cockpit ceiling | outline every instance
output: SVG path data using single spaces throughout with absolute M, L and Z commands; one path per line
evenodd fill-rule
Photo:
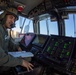
M 67 10 L 66 6 L 67 7 L 68 6 L 76 6 L 76 0 L 14 0 L 14 2 L 16 2 L 21 3 L 25 6 L 23 11 L 22 14 L 27 16 L 31 18 L 32 17 L 36 16 L 47 13 L 51 12 L 51 10 L 55 8 L 58 9 L 59 9 L 59 11 L 63 10 L 64 9 L 61 9 L 65 7 L 66 9 Z M 72 11 L 71 9 L 70 11 Z
M 11 6 L 15 6 L 16 7 L 20 5 L 23 6 L 23 11 L 21 13 L 26 16 L 28 16 L 28 13 L 38 5 L 44 1 L 45 0 L 0 0 L 0 10 L 1 10 L 5 9 L 4 10 L 9 6 L 10 7 Z
M 14 0 L 14 2 L 19 3 L 25 6 L 23 12 L 22 13 L 26 15 L 34 8 L 38 5 L 44 1 L 42 0 Z
M 68 6 L 76 6 L 76 0 L 0 0 L 0 9 L 1 11 L 1 7 L 7 9 L 4 7 L 9 6 L 13 6 L 18 7 L 19 5 L 23 6 L 23 10 L 24 11 L 20 12 L 20 15 L 31 18 L 36 16 L 48 13 L 52 12 L 52 9 L 54 12 L 56 8 L 58 11 L 67 10 L 66 6 L 67 7 Z M 73 9 L 71 10 L 69 8 L 68 11 L 74 11 Z M 62 9 L 62 8 L 66 7 L 65 8 L 66 9 Z M 3 3 L 1 3 L 2 1 Z M 4 2 L 4 1 L 5 1 L 6 2 Z M 4 5 L 1 5 L 2 4 Z

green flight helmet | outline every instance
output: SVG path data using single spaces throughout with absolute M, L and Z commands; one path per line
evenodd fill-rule
M 0 20 L 1 20 L 7 15 L 11 15 L 15 16 L 16 20 L 18 20 L 18 13 L 17 9 L 13 8 L 9 8 L 5 10 L 0 16 Z

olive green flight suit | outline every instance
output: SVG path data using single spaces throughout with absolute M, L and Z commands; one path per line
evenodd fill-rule
M 14 67 L 15 66 L 23 64 L 22 63 L 22 59 L 20 58 L 16 58 L 8 54 L 9 40 L 9 38 L 7 30 L 0 24 L 0 66 L 4 66 L 7 67 L 5 66 L 10 67 Z M 12 48 L 14 46 L 12 43 Z M 13 49 L 9 50 L 12 51 L 12 50 Z

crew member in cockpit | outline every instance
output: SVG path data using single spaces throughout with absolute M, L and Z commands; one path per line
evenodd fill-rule
M 8 53 L 8 49 L 9 51 L 8 47 L 10 46 L 9 43 L 10 42 L 13 43 L 10 41 L 9 41 L 10 37 L 9 39 L 7 29 L 10 29 L 15 22 L 17 19 L 18 21 L 18 14 L 16 13 L 18 13 L 16 9 L 14 8 L 7 8 L 9 9 L 5 9 L 7 10 L 3 12 L 0 16 L 0 22 L 1 20 L 0 25 L 0 73 L 5 72 L 3 71 L 7 71 L 5 70 L 11 67 L 14 67 L 18 65 L 20 65 L 26 68 L 27 68 L 28 72 L 29 70 L 33 70 L 32 66 L 33 68 L 33 65 L 27 61 L 23 59 L 18 57 L 14 57 L 9 54 Z M 16 45 L 12 44 L 12 47 Z M 16 47 L 19 49 L 20 49 L 17 45 Z M 10 51 L 12 50 L 11 48 Z

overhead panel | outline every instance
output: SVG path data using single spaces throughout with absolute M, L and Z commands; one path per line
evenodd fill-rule
M 30 11 L 28 15 L 29 15 L 29 19 L 30 18 L 41 15 L 47 13 L 48 10 L 52 8 L 52 5 L 50 0 L 45 0 L 33 9 Z
M 53 7 L 60 8 L 70 6 L 75 6 L 76 4 L 76 0 L 50 0 L 52 3 Z

